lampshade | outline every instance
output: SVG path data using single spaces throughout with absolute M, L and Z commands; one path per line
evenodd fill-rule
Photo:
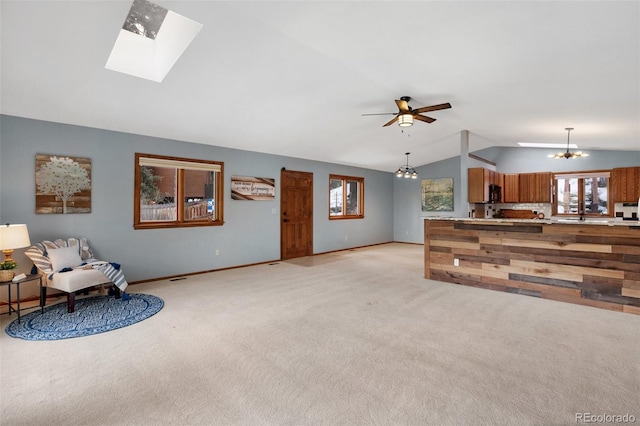
M 399 115 L 398 120 L 399 126 L 404 127 L 411 126 L 413 123 L 413 115 L 411 114 L 403 114 Z
M 7 224 L 0 226 L 0 248 L 5 256 L 5 260 L 12 260 L 11 255 L 14 249 L 26 247 L 31 244 L 26 224 Z

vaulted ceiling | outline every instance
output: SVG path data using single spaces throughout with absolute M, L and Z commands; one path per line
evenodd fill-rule
M 517 147 L 517 142 L 566 142 L 565 127 L 575 127 L 570 139 L 582 150 L 640 150 L 640 3 L 635 1 L 472 1 L 155 1 L 161 6 L 203 24 L 203 28 L 160 84 L 105 69 L 105 65 L 132 2 L 128 1 L 1 1 L 1 113 L 11 115 L 350 165 L 393 172 L 409 152 L 414 166 L 460 155 L 460 130 L 470 130 L 472 151 L 493 146 Z M 392 116 L 362 116 L 367 113 L 397 112 L 394 99 L 411 95 L 413 108 L 448 102 L 453 108 L 426 114 L 437 119 L 433 124 L 419 122 L 403 130 L 397 125 L 382 127 Z M 542 158 L 558 149 L 540 150 Z

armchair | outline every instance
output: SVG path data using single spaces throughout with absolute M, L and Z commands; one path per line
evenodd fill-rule
M 43 275 L 41 296 L 41 307 L 45 304 L 47 288 L 53 288 L 67 293 L 67 310 L 70 314 L 75 310 L 75 295 L 77 291 L 86 289 L 103 284 L 112 284 L 116 298 L 120 298 L 128 284 L 119 265 L 95 259 L 86 238 L 70 238 L 51 241 L 42 241 L 30 247 L 25 251 L 25 255 L 34 263 L 35 272 Z

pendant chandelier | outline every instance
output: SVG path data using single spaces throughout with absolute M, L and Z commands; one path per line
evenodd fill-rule
M 590 154 L 579 151 L 571 153 L 569 150 L 569 144 L 570 132 L 575 128 L 564 128 L 568 131 L 567 142 L 567 147 L 566 152 L 560 152 L 554 155 L 549 155 L 550 158 L 561 159 L 571 159 L 590 156 L 588 155 Z
M 406 165 L 404 165 L 400 166 L 398 170 L 396 171 L 396 175 L 398 178 L 402 178 L 402 177 L 406 178 L 417 179 L 418 175 L 414 168 L 409 165 L 408 158 L 410 154 L 409 152 L 405 153 L 407 157 L 407 161 Z

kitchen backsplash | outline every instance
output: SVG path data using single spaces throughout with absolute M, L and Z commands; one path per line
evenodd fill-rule
M 638 211 L 638 203 L 615 203 L 615 217 L 624 217 L 628 218 L 633 217 L 637 217 Z
M 469 204 L 468 217 L 479 217 L 492 218 L 497 211 L 501 209 L 528 210 L 538 213 L 543 213 L 544 217 L 548 218 L 552 216 L 552 204 L 548 203 L 497 203 L 493 204 Z M 623 218 L 621 217 L 629 218 L 638 216 L 638 203 L 615 203 L 614 208 L 614 217 Z M 485 210 L 483 215 L 479 209 Z
M 492 204 L 470 204 L 469 209 L 469 217 L 479 217 L 492 218 L 497 211 L 501 209 L 528 210 L 538 213 L 543 213 L 546 218 L 550 217 L 552 212 L 552 205 L 549 203 L 496 203 Z M 476 209 L 484 209 L 484 216 L 479 210 L 476 214 Z

